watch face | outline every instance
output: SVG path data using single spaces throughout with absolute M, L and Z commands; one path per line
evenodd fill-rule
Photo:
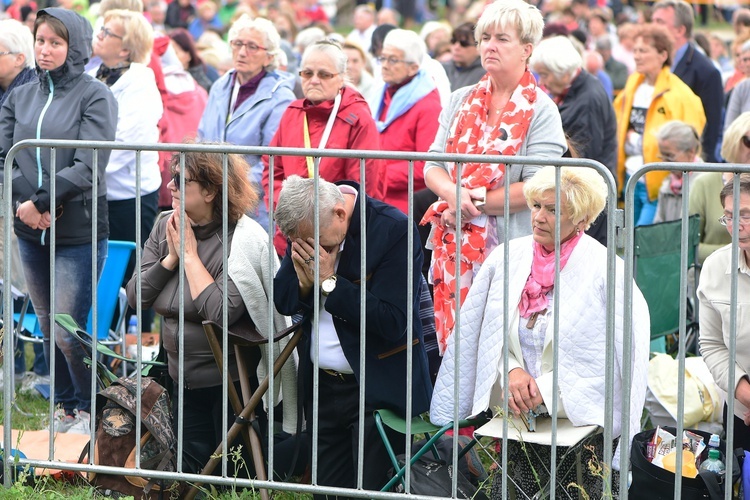
M 336 284 L 336 280 L 331 278 L 328 278 L 322 282 L 321 287 L 324 292 L 328 293 L 332 292 L 335 288 Z

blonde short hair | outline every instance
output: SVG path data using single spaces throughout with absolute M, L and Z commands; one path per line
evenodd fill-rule
M 740 156 L 740 148 L 745 146 L 741 145 L 742 137 L 750 131 L 750 112 L 745 112 L 738 116 L 729 126 L 725 131 L 721 149 L 721 155 L 728 163 L 737 163 Z
M 123 47 L 129 51 L 129 61 L 133 62 L 147 64 L 150 59 L 154 41 L 154 33 L 152 27 L 141 13 L 137 13 L 132 11 L 115 9 L 108 12 L 104 18 L 104 22 L 115 21 L 119 22 L 123 28 L 124 34 L 122 39 Z
M 585 222 L 586 230 L 595 221 L 606 205 L 608 189 L 603 177 L 594 169 L 583 167 L 561 167 L 560 172 L 560 192 L 565 195 L 565 203 L 561 203 L 562 212 L 569 217 L 574 224 Z M 549 192 L 554 192 L 556 185 L 556 166 L 544 166 L 533 177 L 524 183 L 523 191 L 529 207 L 532 208 L 533 200 L 539 198 Z
M 497 0 L 485 9 L 478 21 L 475 30 L 475 38 L 481 45 L 481 35 L 489 29 L 498 27 L 509 28 L 514 28 L 519 38 L 522 43 L 531 43 L 534 47 L 538 44 L 542 37 L 544 26 L 544 21 L 541 13 L 538 8 L 527 3 L 523 0 Z

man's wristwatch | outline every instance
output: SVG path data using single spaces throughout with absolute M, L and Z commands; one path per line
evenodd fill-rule
M 337 275 L 333 275 L 321 282 L 321 291 L 324 296 L 328 296 L 332 292 L 333 292 L 336 287 L 337 281 Z

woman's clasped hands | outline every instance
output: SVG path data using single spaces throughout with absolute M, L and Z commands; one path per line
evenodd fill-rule
M 166 227 L 166 239 L 168 247 L 168 254 L 162 261 L 162 265 L 167 269 L 174 270 L 179 262 L 180 242 L 180 232 L 181 228 L 179 211 L 176 210 L 169 216 Z M 192 258 L 198 258 L 197 247 L 197 241 L 192 226 L 192 220 L 186 214 L 184 228 L 184 248 L 185 266 L 189 263 Z

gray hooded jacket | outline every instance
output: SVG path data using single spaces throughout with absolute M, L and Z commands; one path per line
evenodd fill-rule
M 37 67 L 40 83 L 21 86 L 11 92 L 0 110 L 0 167 L 4 166 L 6 155 L 13 145 L 24 139 L 52 139 L 114 141 L 117 121 L 117 102 L 109 89 L 103 83 L 84 73 L 84 67 L 90 56 L 92 43 L 92 28 L 88 21 L 74 12 L 59 8 L 50 8 L 39 11 L 39 16 L 48 15 L 61 21 L 68 30 L 68 54 L 64 64 L 53 71 L 44 71 Z M 107 150 L 99 150 L 95 174 L 93 153 L 90 149 L 58 148 L 56 152 L 56 196 L 53 204 L 57 207 L 57 243 L 65 245 L 85 244 L 91 242 L 92 190 L 94 179 L 98 179 L 98 214 L 97 219 L 98 239 L 107 237 L 109 232 L 106 194 L 105 171 L 110 154 Z M 41 213 L 51 211 L 52 203 L 50 191 L 50 148 L 26 148 L 18 151 L 12 168 L 13 200 L 16 204 L 31 200 Z M 14 228 L 20 238 L 45 244 L 49 242 L 49 231 L 32 230 L 16 217 Z

